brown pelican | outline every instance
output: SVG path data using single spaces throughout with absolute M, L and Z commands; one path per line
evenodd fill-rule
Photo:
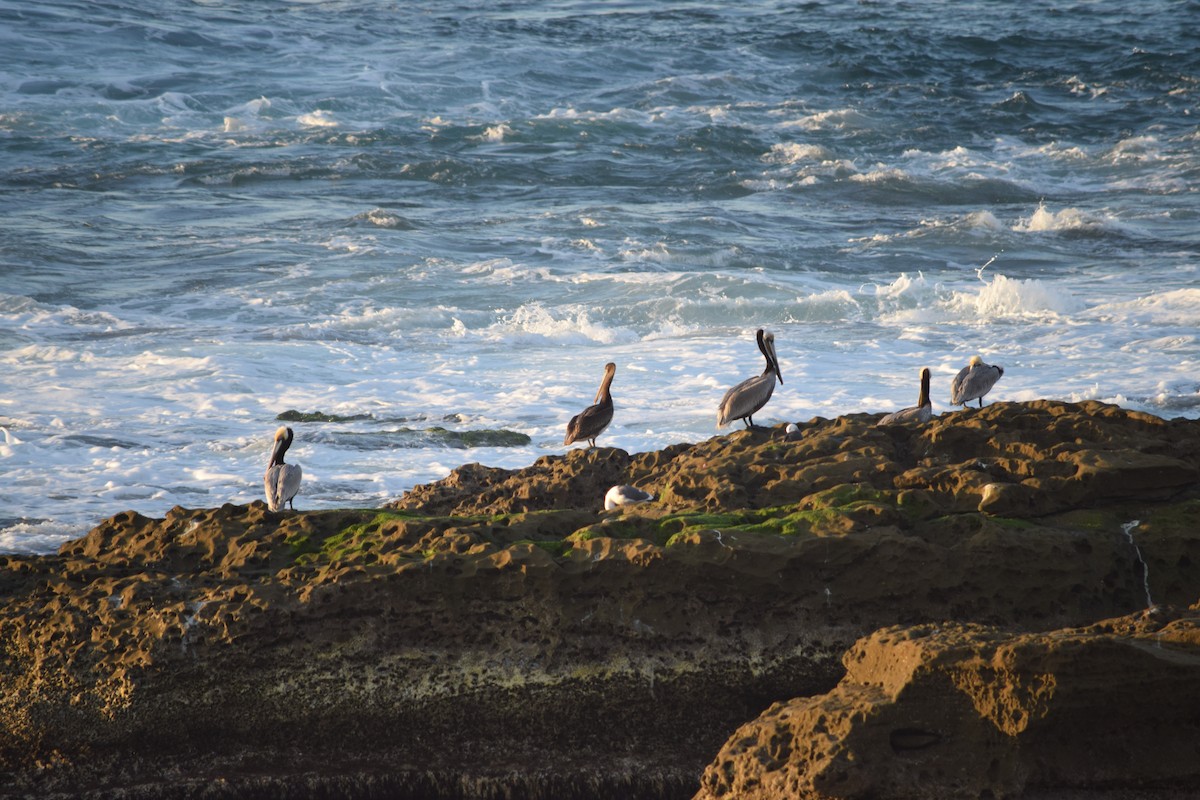
M 610 488 L 605 496 L 604 505 L 605 510 L 612 510 L 618 507 L 646 502 L 654 499 L 654 495 L 629 485 L 617 485 Z
M 298 492 L 303 471 L 298 464 L 284 464 L 284 455 L 293 441 L 293 430 L 285 426 L 276 431 L 269 464 L 264 477 L 264 485 L 267 504 L 271 511 L 279 511 L 287 503 L 294 510 L 293 498 Z
M 737 419 L 744 419 L 748 428 L 756 427 L 752 420 L 752 415 L 763 407 L 772 395 L 776 379 L 782 384 L 782 378 L 775 351 L 773 334 L 759 329 L 756 335 L 758 346 L 766 360 L 766 367 L 760 375 L 741 382 L 727 391 L 719 405 L 717 417 L 717 428 L 722 427 Z
M 957 405 L 964 405 L 977 398 L 982 409 L 982 399 L 991 389 L 1004 373 L 1003 367 L 985 364 L 979 356 L 975 355 L 969 360 L 969 365 L 961 370 L 952 381 L 951 403 Z
M 569 445 L 577 441 L 588 440 L 589 446 L 595 447 L 595 438 L 610 424 L 613 414 L 613 402 L 610 390 L 616 367 L 615 363 L 609 362 L 605 367 L 605 373 L 593 404 L 570 420 L 563 445 Z
M 929 393 L 931 376 L 929 368 L 922 368 L 920 372 L 920 392 L 917 406 L 907 408 L 888 414 L 879 420 L 878 426 L 916 422 L 923 423 L 929 421 L 932 416 L 932 407 Z

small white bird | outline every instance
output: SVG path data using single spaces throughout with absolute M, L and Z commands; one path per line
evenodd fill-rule
M 802 433 L 798 425 L 793 422 L 789 422 L 785 427 L 785 440 L 789 441 L 793 441 L 801 438 Z
M 969 365 L 961 370 L 952 381 L 951 403 L 957 405 L 966 405 L 970 400 L 978 399 L 980 408 L 982 408 L 982 399 L 992 388 L 1004 373 L 1004 369 L 999 366 L 985 364 L 979 355 L 975 355 L 969 360 Z
M 606 494 L 604 502 L 605 511 L 612 510 L 621 506 L 632 505 L 650 501 L 654 499 L 654 495 L 629 485 L 617 485 L 610 488 Z
M 922 368 L 920 374 L 920 392 L 917 405 L 888 414 L 881 418 L 877 424 L 879 426 L 912 422 L 924 423 L 929 421 L 932 416 L 932 407 L 929 394 L 931 374 L 929 368 Z
M 284 463 L 284 455 L 293 441 L 293 430 L 285 425 L 276 431 L 269 464 L 264 477 L 264 485 L 267 504 L 270 511 L 280 511 L 287 504 L 294 510 L 293 498 L 298 492 L 301 483 L 302 471 L 300 465 Z

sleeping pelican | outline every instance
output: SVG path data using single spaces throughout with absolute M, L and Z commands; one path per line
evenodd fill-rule
M 630 485 L 615 485 L 608 490 L 604 500 L 604 510 L 611 510 L 623 506 L 636 504 L 650 501 L 654 499 L 654 495 Z
M 979 356 L 975 355 L 969 360 L 969 365 L 961 370 L 952 381 L 951 403 L 957 405 L 966 405 L 970 400 L 979 399 L 979 408 L 982 408 L 982 399 L 991 389 L 1004 373 L 1003 367 L 985 364 Z
M 752 420 L 752 415 L 762 408 L 769 400 L 773 392 L 776 379 L 782 384 L 782 378 L 775 351 L 773 334 L 759 329 L 756 335 L 758 346 L 766 360 L 766 367 L 760 375 L 741 382 L 727 391 L 719 405 L 717 417 L 717 428 L 722 427 L 737 419 L 744 419 L 748 428 L 756 427 Z
M 912 422 L 924 423 L 930 420 L 932 416 L 932 407 L 929 393 L 931 372 L 928 368 L 922 368 L 920 372 L 920 392 L 917 406 L 907 408 L 888 414 L 879 420 L 877 424 L 879 426 Z
M 293 430 L 285 426 L 276 431 L 269 465 L 264 477 L 264 485 L 267 504 L 271 511 L 280 511 L 287 504 L 294 510 L 293 498 L 298 492 L 303 471 L 298 464 L 284 464 L 284 455 L 293 441 Z
M 605 367 L 605 373 L 593 404 L 570 420 L 563 445 L 569 445 L 577 441 L 588 440 L 589 446 L 595 447 L 595 438 L 610 424 L 613 414 L 613 402 L 610 390 L 616 367 L 615 363 L 609 362 Z

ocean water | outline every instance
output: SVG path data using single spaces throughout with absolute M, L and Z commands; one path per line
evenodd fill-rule
M 918 369 L 932 368 L 934 413 L 949 413 L 949 380 L 976 353 L 1007 371 L 987 400 L 1098 399 L 1167 416 L 1200 417 L 1200 3 L 1192 2 L 654 2 L 396 2 L 168 0 L 0 1 L 0 551 L 46 552 L 125 508 L 159 516 L 172 506 L 205 507 L 259 499 L 272 433 L 287 410 L 326 415 L 297 423 L 289 459 L 305 469 L 297 508 L 378 505 L 467 461 L 516 468 L 562 448 L 566 422 L 592 400 L 607 360 L 617 362 L 614 420 L 599 442 L 637 452 L 715 435 L 716 407 L 726 387 L 763 369 L 752 337 L 759 326 L 774 331 L 784 382 L 755 420 L 764 424 L 896 409 L 916 402 Z

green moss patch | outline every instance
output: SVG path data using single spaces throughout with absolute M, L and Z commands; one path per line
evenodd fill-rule
M 895 506 L 896 502 L 896 492 L 888 490 L 880 490 L 865 484 L 842 484 L 807 496 L 803 502 L 803 506 L 811 508 L 834 508 L 845 509 L 864 503 L 871 503 Z
M 569 541 L 555 540 L 519 540 L 516 544 L 529 544 L 539 548 L 549 553 L 555 557 L 563 557 L 567 555 L 573 547 L 573 543 Z
M 603 522 L 587 526 L 572 533 L 567 537 L 568 541 L 577 543 L 596 538 L 608 537 L 618 539 L 646 539 L 660 543 L 665 542 L 667 535 L 662 532 L 660 524 L 656 520 L 614 518 Z

